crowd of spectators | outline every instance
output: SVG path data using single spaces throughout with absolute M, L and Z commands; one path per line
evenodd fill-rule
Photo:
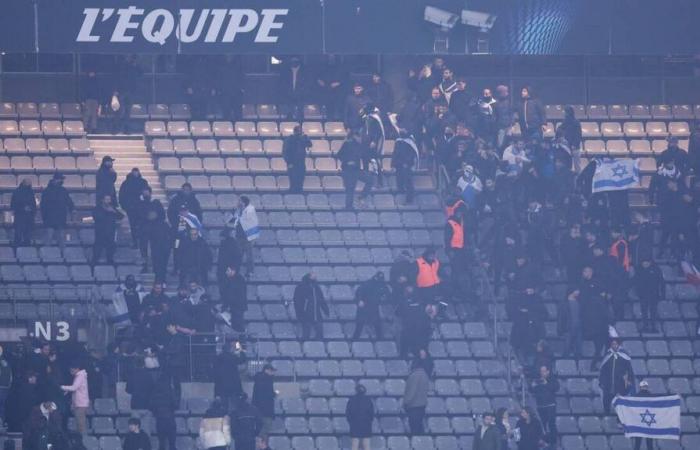
M 700 204 L 700 182 L 687 183 L 698 168 L 699 133 L 692 134 L 690 156 L 670 137 L 668 149 L 659 155 L 649 198 L 659 209 L 662 234 L 656 255 L 650 220 L 630 213 L 628 191 L 592 193 L 591 182 L 596 166 L 595 160 L 584 166 L 581 159 L 581 127 L 570 106 L 554 138 L 544 138 L 545 108 L 531 87 L 523 86 L 516 100 L 502 84 L 476 93 L 440 57 L 408 74 L 409 99 L 396 109 L 391 88 L 376 72 L 369 87 L 356 82 L 347 96 L 348 77 L 332 58 L 320 77 L 311 77 L 298 57 L 282 72 L 283 100 L 291 118 L 298 118 L 306 99 L 301 88 L 314 85 L 323 92 L 326 115 L 343 121 L 349 135 L 335 157 L 341 162 L 347 209 L 354 209 L 357 183 L 364 182 L 359 203 L 385 182 L 383 144 L 388 137 L 397 138 L 391 164 L 407 204 L 414 199 L 413 175 L 420 166 L 437 167 L 447 181 L 444 254 L 449 258 L 449 270 L 440 262 L 436 247 L 402 252 L 387 274 L 379 272 L 356 287 L 357 318 L 353 339 L 360 339 L 368 326 L 377 340 L 383 337 L 383 321 L 391 319 L 397 324 L 400 354 L 412 362 L 403 400 L 411 434 L 422 434 L 433 363 L 428 348 L 435 324 L 450 307 L 463 318 L 485 319 L 488 295 L 478 287 L 486 277 L 496 296 L 504 298 L 507 317 L 512 324 L 510 340 L 538 409 L 523 408 L 516 429 L 511 429 L 505 412 L 487 413 L 475 437 L 475 448 L 503 448 L 501 443 L 516 439 L 520 450 L 557 444 L 555 396 L 560 387 L 553 366 L 557 357 L 583 359 L 582 341 L 593 341 L 595 351 L 589 367 L 599 371 L 605 412 L 613 395 L 634 392 L 634 375 L 615 328 L 636 298 L 642 304 L 644 333 L 658 333 L 657 305 L 665 296 L 664 280 L 655 259 L 662 258 L 686 267 L 699 267 L 697 215 Z M 154 271 L 156 281 L 147 293 L 133 277 L 127 277 L 114 295 L 122 333 L 105 360 L 130 356 L 127 384 L 133 409 L 150 409 L 156 418 L 160 449 L 175 448 L 174 412 L 181 402 L 181 383 L 188 378 L 188 347 L 190 337 L 224 328 L 234 336 L 246 332 L 247 282 L 253 274 L 253 245 L 260 232 L 254 206 L 244 194 L 228 216 L 216 259 L 206 239 L 199 202 L 187 183 L 169 201 L 167 212 L 135 167 L 117 191 L 113 158 L 106 156 L 98 170 L 94 219 L 95 233 L 92 264 L 113 263 L 119 221 L 127 217 L 133 246 L 141 251 L 144 272 Z M 247 355 L 237 337 L 216 359 L 213 372 L 217 400 L 203 419 L 201 433 L 212 447 L 226 447 L 234 438 L 238 448 L 253 448 L 257 436 L 265 436 L 274 413 L 273 367 L 267 365 L 256 375 L 251 404 L 241 386 L 240 369 L 246 365 Z M 50 400 L 61 415 L 67 412 L 63 396 L 38 396 L 39 387 L 47 383 L 73 393 L 73 412 L 80 432 L 85 432 L 84 409 L 88 401 L 84 362 L 70 364 L 73 384 L 56 384 L 45 366 L 17 371 L 12 391 L 31 398 L 26 407 Z M 301 328 L 300 339 L 323 339 L 322 321 L 330 315 L 323 289 L 312 272 L 301 278 L 290 300 Z M 48 242 L 62 243 L 74 207 L 62 183 L 63 176 L 57 173 L 42 195 L 40 206 Z M 36 207 L 31 185 L 24 180 L 12 195 L 16 246 L 30 245 Z M 304 192 L 305 158 L 311 143 L 298 126 L 283 146 L 293 192 Z M 360 384 L 346 411 L 355 445 L 367 447 L 374 410 Z M 565 346 L 553 352 L 545 334 L 545 295 L 558 301 L 557 315 Z M 167 296 L 165 282 L 171 254 L 179 283 L 175 298 Z M 566 293 L 552 292 L 543 279 L 549 268 L 567 284 Z M 214 300 L 209 272 L 215 266 L 218 300 Z M 114 92 L 108 106 L 116 112 L 123 104 Z M 393 306 L 395 317 L 382 317 L 382 303 Z M 131 440 L 142 440 L 139 424 L 134 420 Z M 12 427 L 17 430 L 32 413 L 28 408 Z M 38 354 L 51 362 L 51 348 Z M 193 108 L 209 108 L 192 99 Z M 211 97 L 220 97 L 212 86 Z M 512 134 L 517 123 L 521 134 Z

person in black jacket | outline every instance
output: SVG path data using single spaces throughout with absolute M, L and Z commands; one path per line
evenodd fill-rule
M 37 383 L 38 377 L 36 372 L 32 370 L 25 372 L 23 379 L 17 379 L 13 384 L 8 394 L 6 405 L 15 405 L 15 407 L 6 409 L 5 420 L 8 426 L 8 431 L 14 432 L 18 432 L 22 431 L 25 422 L 29 417 L 33 408 L 40 403 L 40 395 Z
M 372 435 L 372 424 L 374 420 L 375 411 L 372 401 L 366 394 L 366 389 L 363 385 L 358 383 L 355 388 L 355 395 L 348 400 L 346 407 L 345 415 L 349 425 L 352 449 L 357 449 L 370 450 L 370 438 Z
M 223 404 L 227 408 L 234 405 L 234 403 L 240 396 L 243 391 L 241 380 L 239 367 L 247 361 L 247 356 L 239 341 L 231 341 L 229 345 L 224 347 L 224 351 L 217 357 L 214 363 L 213 375 L 214 381 L 214 395 L 222 400 Z
M 544 337 L 545 333 L 544 323 L 547 315 L 544 304 L 537 294 L 535 289 L 531 283 L 516 300 L 514 306 L 512 319 L 513 323 L 511 334 L 511 343 L 516 354 L 524 366 L 531 367 L 534 360 L 535 352 L 535 347 L 538 341 Z
M 306 157 L 308 149 L 312 146 L 311 140 L 303 133 L 301 125 L 296 125 L 293 130 L 293 134 L 285 139 L 283 146 L 283 157 L 287 165 L 291 193 L 302 193 L 306 174 Z
M 370 97 L 365 94 L 363 85 L 357 81 L 353 86 L 352 93 L 345 99 L 344 116 L 344 125 L 347 131 L 356 131 L 362 128 L 362 121 L 361 112 L 367 103 L 371 102 Z
M 241 332 L 245 331 L 245 325 L 244 314 L 247 309 L 247 283 L 245 277 L 241 274 L 239 270 L 233 267 L 228 267 L 225 273 L 225 277 L 221 284 L 221 300 L 225 308 L 231 314 L 231 325 L 234 330 Z
M 205 288 L 208 282 L 208 272 L 212 262 L 212 253 L 206 241 L 199 233 L 197 229 L 192 228 L 188 232 L 188 238 L 180 240 L 176 253 L 176 257 L 178 260 L 179 275 L 181 284 L 191 280 L 196 280 Z
M 165 221 L 165 211 L 160 200 L 152 199 L 152 190 L 150 186 L 146 186 L 141 192 L 135 207 L 134 215 L 136 216 L 134 220 L 137 222 L 138 233 L 137 240 L 141 255 L 144 261 L 144 272 L 148 270 L 149 240 L 149 228 L 156 222 Z M 132 227 L 132 235 L 134 229 Z
M 67 448 L 66 434 L 62 424 L 63 422 L 61 414 L 58 412 L 56 404 L 52 402 L 43 402 L 37 406 L 33 407 L 23 430 L 22 448 L 26 450 L 44 450 L 48 448 L 53 448 L 58 450 L 62 450 Z
M 367 153 L 366 147 L 363 143 L 361 134 L 357 132 L 352 132 L 348 139 L 345 140 L 335 157 L 341 162 L 341 174 L 345 191 L 345 207 L 350 210 L 354 209 L 354 195 L 357 184 L 361 176 L 361 164 L 363 156 Z M 367 183 L 364 187 L 368 194 L 371 184 Z
M 111 203 L 115 206 L 119 206 L 118 199 L 115 187 L 117 176 L 116 172 L 113 166 L 115 159 L 108 155 L 103 157 L 100 167 L 98 169 L 96 176 L 96 198 L 100 201 L 104 195 L 109 195 L 112 199 Z
M 640 265 L 635 268 L 635 272 L 633 280 L 634 287 L 641 302 L 642 310 L 642 314 L 644 322 L 642 331 L 657 333 L 658 331 L 656 324 L 657 320 L 657 306 L 659 301 L 665 299 L 665 284 L 662 272 L 656 263 L 655 264 L 649 255 L 642 260 Z
M 279 79 L 280 87 L 280 93 L 282 97 L 281 103 L 287 107 L 286 115 L 289 120 L 302 120 L 303 116 L 303 107 L 304 103 L 307 99 L 309 88 L 309 78 L 306 67 L 302 63 L 301 59 L 297 56 L 292 56 L 288 64 L 284 64 L 281 71 Z
M 112 205 L 112 196 L 106 193 L 100 199 L 100 204 L 94 208 L 93 213 L 95 232 L 95 239 L 93 247 L 92 266 L 96 265 L 99 261 L 103 252 L 106 252 L 106 259 L 108 264 L 113 264 L 113 259 L 116 246 L 116 239 L 117 223 L 125 216 Z
M 543 431 L 541 422 L 536 416 L 533 410 L 529 407 L 524 407 L 520 413 L 520 417 L 517 422 L 516 427 L 520 433 L 520 439 L 518 442 L 518 450 L 538 450 L 543 448 Z
M 522 135 L 528 140 L 534 138 L 541 140 L 543 136 L 543 127 L 546 122 L 546 113 L 545 108 L 541 101 L 534 97 L 532 89 L 527 86 L 522 88 L 521 93 L 521 102 L 518 113 Z
M 457 119 L 468 127 L 475 125 L 475 101 L 466 89 L 467 87 L 467 79 L 461 76 L 457 78 L 456 86 L 456 90 L 453 91 L 450 97 L 449 106 L 450 111 Z
M 269 363 L 264 365 L 262 370 L 254 375 L 254 381 L 252 399 L 252 405 L 256 407 L 262 417 L 263 425 L 263 432 L 269 432 L 275 413 L 275 402 L 276 392 L 274 388 L 274 376 L 276 369 Z
M 40 209 L 43 223 L 46 230 L 46 234 L 45 245 L 51 245 L 54 239 L 62 250 L 65 245 L 65 230 L 68 220 L 75 209 L 74 204 L 67 190 L 63 185 L 65 177 L 62 173 L 55 173 L 49 183 L 47 187 L 42 193 L 41 198 Z
M 380 271 L 375 274 L 372 278 L 362 283 L 357 289 L 355 299 L 357 303 L 356 324 L 355 330 L 353 336 L 353 340 L 359 339 L 365 326 L 369 324 L 373 326 L 375 330 L 375 338 L 381 340 L 383 335 L 382 330 L 382 320 L 380 310 L 380 305 L 389 296 L 389 291 L 384 278 L 384 273 Z
M 497 132 L 496 141 L 497 148 L 500 155 L 508 142 L 507 143 L 507 138 L 514 123 L 514 117 L 515 115 L 508 87 L 504 85 L 499 85 L 495 88 L 496 102 L 493 106 L 496 132 Z
M 192 190 L 192 187 L 190 183 L 184 183 L 180 191 L 170 198 L 167 213 L 168 220 L 172 228 L 177 231 L 180 223 L 180 211 L 184 208 L 189 212 L 193 214 L 201 221 L 203 217 L 202 213 L 202 209 L 200 204 Z
M 599 380 L 599 384 L 603 394 L 602 398 L 604 411 L 606 414 L 610 412 L 611 402 L 616 395 L 624 395 L 628 392 L 630 384 L 634 382 L 634 374 L 632 368 L 630 356 L 621 348 L 619 339 L 615 338 L 610 340 L 610 347 L 603 360 L 600 369 Z
M 142 177 L 138 167 L 134 167 L 121 185 L 119 191 L 119 203 L 125 212 L 127 216 L 129 223 L 132 239 L 132 248 L 138 248 L 141 234 L 142 235 L 140 215 L 140 202 L 143 191 L 149 187 L 148 182 Z
M 310 336 L 312 327 L 314 329 L 317 339 L 323 339 L 323 334 L 322 321 L 324 316 L 328 317 L 330 312 L 322 291 L 314 273 L 305 274 L 295 289 L 293 299 L 297 320 L 300 321 L 302 329 L 302 340 L 307 340 Z
M 35 222 L 36 206 L 36 202 L 32 188 L 31 180 L 27 179 L 23 179 L 20 184 L 13 192 L 11 198 L 11 207 L 14 218 L 14 235 L 13 246 L 27 246 L 31 244 Z
M 412 204 L 415 191 L 413 180 L 413 170 L 417 167 L 419 160 L 419 149 L 413 136 L 409 135 L 407 131 L 403 129 L 399 131 L 399 137 L 395 142 L 395 146 L 391 161 L 391 167 L 395 169 L 396 173 L 396 177 L 397 189 L 399 193 L 405 193 L 406 204 Z
M 219 284 L 220 294 L 223 289 L 223 284 L 226 280 L 226 272 L 229 267 L 233 268 L 237 271 L 240 270 L 242 262 L 242 250 L 238 241 L 235 236 L 234 229 L 227 227 L 222 230 L 221 235 L 222 239 L 219 246 L 217 261 L 217 280 Z
M 581 160 L 580 156 L 582 139 L 582 130 L 580 122 L 576 119 L 574 110 L 572 106 L 566 106 L 564 111 L 565 115 L 564 119 L 558 129 L 558 131 L 562 132 L 564 137 L 568 143 L 572 158 L 575 172 L 578 173 L 581 171 Z
M 177 324 L 173 323 L 169 323 L 166 328 L 168 336 L 161 351 L 163 356 L 162 361 L 162 372 L 163 376 L 161 382 L 163 381 L 172 387 L 172 392 L 176 404 L 179 404 L 181 397 L 181 381 L 186 377 L 187 355 L 187 350 L 188 342 L 184 335 L 179 332 Z
M 147 368 L 146 370 L 143 358 L 136 358 L 133 366 L 127 375 L 126 386 L 126 392 L 131 395 L 130 406 L 132 410 L 145 410 L 149 409 L 151 400 L 151 395 L 153 388 L 153 379 Z
M 151 442 L 149 436 L 141 428 L 141 419 L 132 417 L 128 421 L 128 427 L 129 431 L 124 439 L 123 450 L 151 450 Z
M 531 386 L 531 391 L 535 398 L 537 406 L 537 410 L 542 422 L 543 428 L 547 435 L 546 438 L 551 445 L 555 445 L 557 441 L 558 435 L 556 423 L 556 395 L 560 388 L 560 385 L 556 375 L 552 374 L 548 366 L 544 365 L 539 368 L 539 378 L 534 381 Z
M 348 89 L 347 82 L 347 71 L 340 62 L 338 57 L 334 55 L 328 55 L 327 60 L 316 78 L 317 87 L 313 90 L 319 94 L 319 98 L 325 109 L 328 120 L 341 120 L 342 117 L 345 95 Z
M 176 450 L 176 432 L 175 411 L 179 405 L 179 399 L 174 395 L 172 387 L 166 374 L 162 374 L 164 375 L 155 383 L 151 398 L 151 411 L 156 420 L 156 430 L 158 438 L 159 450 Z
M 263 426 L 262 418 L 257 408 L 249 403 L 247 395 L 242 393 L 238 405 L 232 419 L 232 423 L 231 427 L 234 437 L 236 450 L 255 450 L 255 441 Z
M 156 209 L 148 211 L 146 219 L 143 226 L 143 234 L 146 241 L 146 246 L 150 247 L 151 257 L 151 261 L 156 281 L 164 282 L 166 277 L 167 267 L 173 245 L 173 232 L 166 222 L 161 206 L 159 211 Z M 147 270 L 148 261 L 144 258 L 144 269 Z M 159 203 L 158 200 L 154 201 Z

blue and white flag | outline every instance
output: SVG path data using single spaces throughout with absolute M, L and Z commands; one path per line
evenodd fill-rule
M 199 235 L 202 236 L 203 227 L 202 223 L 196 215 L 190 212 L 185 213 L 187 214 L 180 214 L 180 219 L 182 223 L 183 221 L 185 226 L 191 229 L 196 229 Z
M 593 193 L 609 191 L 626 190 L 631 188 L 640 187 L 639 165 L 637 160 L 627 158 L 621 159 L 610 159 L 606 158 L 596 160 L 596 169 L 593 177 L 592 188 Z
M 462 198 L 470 209 L 475 207 L 477 199 L 483 188 L 480 179 L 471 171 L 467 170 L 462 177 L 458 180 L 457 187 L 462 191 Z
M 680 413 L 681 401 L 678 395 L 670 396 L 650 397 L 628 396 L 619 396 L 614 399 L 612 404 L 622 425 L 626 437 L 640 437 L 644 438 L 680 440 Z

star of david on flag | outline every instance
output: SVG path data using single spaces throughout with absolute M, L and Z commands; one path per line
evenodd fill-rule
M 626 437 L 638 437 L 658 439 L 667 439 L 676 440 L 680 439 L 680 398 L 677 394 L 670 396 L 649 397 L 629 396 L 619 396 L 614 399 L 612 404 L 622 425 Z
M 609 191 L 624 190 L 640 186 L 640 181 L 639 168 L 637 160 L 627 158 L 615 159 L 606 159 L 596 159 L 596 169 L 593 177 L 592 190 L 593 193 Z

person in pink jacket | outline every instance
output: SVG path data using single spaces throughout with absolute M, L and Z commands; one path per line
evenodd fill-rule
M 78 431 L 85 436 L 87 429 L 87 422 L 86 415 L 90 402 L 88 390 L 88 381 L 87 372 L 77 363 L 73 363 L 70 368 L 70 372 L 73 376 L 73 384 L 61 386 L 61 389 L 67 393 L 72 392 L 72 407 L 74 416 L 76 419 Z

